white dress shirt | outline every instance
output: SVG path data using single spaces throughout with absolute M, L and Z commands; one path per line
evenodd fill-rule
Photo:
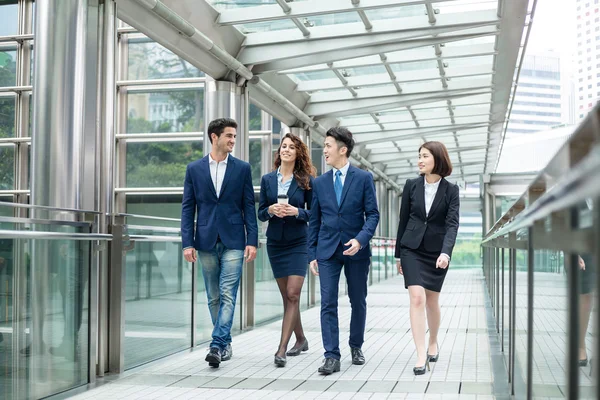
M 425 185 L 424 184 L 425 192 L 425 199 L 426 215 L 428 216 L 430 210 L 432 206 L 434 200 L 441 181 L 441 179 L 434 183 L 428 183 L 426 179 L 424 177 L 424 181 Z
M 424 181 L 425 197 L 425 202 L 426 214 L 427 217 L 430 211 L 438 189 L 441 181 L 441 179 L 434 183 L 428 183 L 425 177 L 423 177 Z M 450 256 L 444 252 L 440 254 L 447 257 L 448 261 L 450 260 Z
M 339 170 L 343 174 L 341 174 L 340 178 L 343 188 L 350 164 L 348 161 L 347 164 Z M 333 168 L 333 181 L 335 185 L 336 173 L 338 170 L 339 169 Z
M 229 154 L 227 156 L 224 161 L 218 162 L 214 160 L 209 153 L 209 162 L 211 178 L 216 192 L 217 198 L 219 197 L 223 182 L 228 162 Z

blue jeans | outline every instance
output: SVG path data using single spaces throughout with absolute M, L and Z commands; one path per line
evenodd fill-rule
M 212 334 L 212 340 L 210 347 L 220 348 L 222 351 L 231 341 L 231 331 L 234 315 L 236 299 L 242 273 L 244 250 L 229 250 L 219 240 L 211 251 L 199 251 L 198 254 L 206 289 L 209 310 L 214 328 Z

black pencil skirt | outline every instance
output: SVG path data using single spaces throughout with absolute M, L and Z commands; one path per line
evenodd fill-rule
M 437 252 L 431 252 L 425 251 L 422 242 L 418 249 L 410 249 L 402 246 L 400 253 L 401 257 L 400 259 L 404 277 L 405 287 L 416 285 L 435 292 L 440 292 L 448 269 L 436 268 L 437 260 L 441 253 Z

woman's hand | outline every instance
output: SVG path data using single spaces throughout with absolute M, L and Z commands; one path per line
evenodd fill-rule
M 439 256 L 436 263 L 436 268 L 446 269 L 448 266 L 449 265 L 449 261 L 447 256 L 442 254 L 442 255 Z
M 299 211 L 298 208 L 295 207 L 288 204 L 286 204 L 284 208 L 284 212 L 285 216 L 293 216 L 295 217 L 299 215 Z
M 286 215 L 285 209 L 285 205 L 276 203 L 269 206 L 268 211 L 270 214 L 276 216 L 280 218 L 284 218 Z
M 401 260 L 399 258 L 396 262 L 396 264 L 397 270 L 399 274 L 403 275 L 403 272 L 401 264 Z

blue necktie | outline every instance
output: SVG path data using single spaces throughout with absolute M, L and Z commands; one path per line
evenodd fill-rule
M 340 170 L 339 170 L 335 172 L 336 177 L 334 183 L 334 188 L 338 205 L 339 207 L 341 200 L 341 198 L 343 187 L 341 180 L 341 176 L 342 174 Z

